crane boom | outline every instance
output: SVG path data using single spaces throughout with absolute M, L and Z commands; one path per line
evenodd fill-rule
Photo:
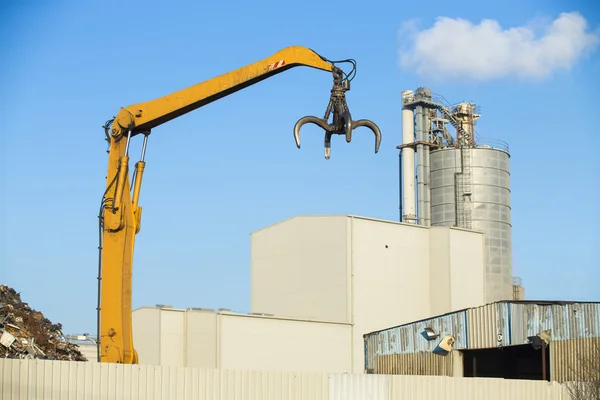
M 104 126 L 106 138 L 109 143 L 108 170 L 106 180 L 106 189 L 103 196 L 99 216 L 99 231 L 98 314 L 98 361 L 131 364 L 139 363 L 138 356 L 133 345 L 132 314 L 132 272 L 135 236 L 140 231 L 142 208 L 138 205 L 145 162 L 145 154 L 148 136 L 153 128 L 256 83 L 297 66 L 305 66 L 334 73 L 334 85 L 325 118 L 305 117 L 296 124 L 294 131 L 297 146 L 300 147 L 299 130 L 304 123 L 314 123 L 326 130 L 325 139 L 326 158 L 328 158 L 331 134 L 344 134 L 349 143 L 353 125 L 343 93 L 349 89 L 349 77 L 332 62 L 305 47 L 293 46 L 283 49 L 264 59 L 157 99 L 121 108 L 118 114 Z M 144 139 L 140 161 L 136 162 L 133 174 L 133 185 L 130 185 L 129 166 L 130 138 L 143 133 Z M 378 151 L 381 135 L 378 127 L 369 120 L 355 121 L 354 126 L 366 126 L 372 130 L 376 137 L 375 153 Z M 333 123 L 327 123 L 327 117 L 333 112 Z
M 117 126 L 113 126 L 113 136 L 122 134 L 132 128 L 132 135 L 149 130 L 180 116 L 273 76 L 297 66 L 306 66 L 329 72 L 333 71 L 335 66 L 310 49 L 299 46 L 290 46 L 275 53 L 269 57 L 184 89 L 154 100 L 129 106 L 122 109 L 115 120 Z

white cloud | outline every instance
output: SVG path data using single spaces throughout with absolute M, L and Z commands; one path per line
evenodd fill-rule
M 571 68 L 581 57 L 596 49 L 600 41 L 598 31 L 589 33 L 587 21 L 577 12 L 560 14 L 558 18 L 543 26 L 543 36 L 536 37 L 533 25 L 503 29 L 497 21 L 488 19 L 482 20 L 477 26 L 468 20 L 439 17 L 431 28 L 419 31 L 414 21 L 408 21 L 400 31 L 401 48 L 399 55 L 400 66 L 404 69 L 414 71 L 420 75 L 441 78 L 466 78 L 474 80 L 489 80 L 513 75 L 522 78 L 539 79 L 548 77 L 555 70 Z M 534 24 L 539 28 L 540 20 Z

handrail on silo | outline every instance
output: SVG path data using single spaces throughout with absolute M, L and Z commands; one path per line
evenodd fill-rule
M 479 148 L 486 146 L 499 150 L 502 150 L 508 153 L 509 153 L 509 147 L 508 143 L 498 139 L 492 138 L 478 137 L 475 145 L 478 149 Z
M 476 148 L 482 148 L 489 147 L 509 153 L 509 147 L 508 143 L 498 139 L 481 137 L 478 131 L 473 126 L 473 134 Z M 460 103 L 452 104 L 441 94 L 431 92 L 431 99 L 427 101 L 429 104 L 436 105 L 442 112 L 444 111 L 448 113 L 452 120 L 451 109 Z M 410 96 L 403 97 L 402 102 L 403 105 L 414 102 L 416 98 L 414 94 Z M 476 112 L 480 114 L 480 106 L 476 106 Z M 450 122 L 455 124 L 455 120 Z

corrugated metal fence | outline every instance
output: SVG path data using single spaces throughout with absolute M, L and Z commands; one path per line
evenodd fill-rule
M 587 381 L 591 379 L 599 380 L 600 376 L 597 366 L 600 362 L 600 338 L 583 338 L 585 339 L 565 340 L 552 342 L 550 346 L 550 352 L 551 378 L 556 381 L 560 382 L 579 381 Z
M 0 359 L 0 400 L 59 399 L 170 399 L 185 400 L 189 399 L 284 400 L 318 400 L 322 399 L 341 400 L 383 400 L 400 399 L 447 400 L 494 399 L 565 400 L 569 398 L 566 388 L 559 384 L 535 381 L 515 381 L 499 379 L 453 378 L 433 376 L 405 376 L 245 371 L 213 370 L 177 367 L 107 364 L 59 361 Z

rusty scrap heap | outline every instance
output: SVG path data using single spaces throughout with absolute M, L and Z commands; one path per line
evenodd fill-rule
M 13 358 L 35 358 L 55 360 L 88 361 L 79 350 L 78 346 L 67 341 L 61 331 L 62 325 L 53 323 L 40 312 L 29 307 L 27 303 L 22 302 L 20 294 L 6 285 L 0 285 L 0 357 Z

